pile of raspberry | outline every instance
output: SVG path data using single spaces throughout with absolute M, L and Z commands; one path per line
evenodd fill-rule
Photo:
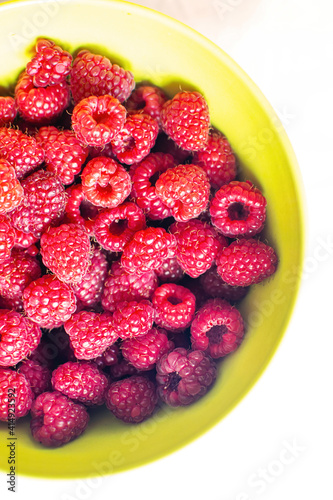
M 103 56 L 83 49 L 75 57 L 51 40 L 38 39 L 30 61 L 16 82 L 15 93 L 0 99 L 0 421 L 9 420 L 9 388 L 15 392 L 15 419 L 30 415 L 32 438 L 44 446 L 58 447 L 80 436 L 86 429 L 92 412 L 103 404 L 116 418 L 128 423 L 138 423 L 154 415 L 160 405 L 187 406 L 204 396 L 215 382 L 221 360 L 239 347 L 244 337 L 245 325 L 237 306 L 251 287 L 273 275 L 277 266 L 277 254 L 262 235 L 266 216 L 266 198 L 250 180 L 239 180 L 235 154 L 226 136 L 211 125 L 208 105 L 203 95 L 196 91 L 181 91 L 171 97 L 153 83 L 135 82 L 132 73 Z

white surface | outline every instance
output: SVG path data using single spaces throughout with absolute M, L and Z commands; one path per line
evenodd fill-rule
M 132 471 L 91 481 L 40 481 L 18 477 L 16 499 L 41 498 L 65 500 L 111 498 L 143 500 L 189 499 L 232 500 L 331 499 L 333 495 L 331 475 L 332 425 L 333 415 L 331 401 L 332 360 L 331 281 L 333 276 L 333 226 L 331 221 L 332 161 L 333 72 L 332 67 L 333 31 L 333 7 L 330 0 L 147 0 L 136 2 L 170 15 L 201 32 L 225 50 L 251 77 L 277 111 L 291 140 L 302 171 L 308 208 L 307 255 L 301 290 L 293 317 L 280 348 L 263 376 L 250 393 L 227 418 L 205 435 L 182 450 L 152 464 Z M 5 499 L 14 497 L 5 491 Z M 3 499 L 4 484 L 0 488 Z

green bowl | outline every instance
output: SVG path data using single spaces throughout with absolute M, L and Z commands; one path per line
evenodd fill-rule
M 174 93 L 180 89 L 196 89 L 203 93 L 209 104 L 212 123 L 226 134 L 237 156 L 243 177 L 251 180 L 262 190 L 268 201 L 268 208 L 265 238 L 275 249 L 279 257 L 278 270 L 272 278 L 253 287 L 240 308 L 247 325 L 247 332 L 241 347 L 220 364 L 217 382 L 206 396 L 190 407 L 173 409 L 164 407 L 152 418 L 138 425 L 127 425 L 115 420 L 107 410 L 98 410 L 85 433 L 78 439 L 59 449 L 46 449 L 32 440 L 29 429 L 29 416 L 19 420 L 16 428 L 19 451 L 18 474 L 55 478 L 74 478 L 104 475 L 136 467 L 164 456 L 192 441 L 220 421 L 249 391 L 263 372 L 276 350 L 284 334 L 293 309 L 299 285 L 303 254 L 304 227 L 300 175 L 293 151 L 280 122 L 272 108 L 248 76 L 217 46 L 188 27 L 155 11 L 122 1 L 92 0 L 30 0 L 1 4 L 0 9 L 1 29 L 0 36 L 0 85 L 6 87 L 13 84 L 18 74 L 29 59 L 29 52 L 37 36 L 48 37 L 62 44 L 67 50 L 74 51 L 81 47 L 87 47 L 103 53 L 133 72 L 137 81 L 150 80 Z M 6 423 L 0 423 L 0 442 L 5 445 L 8 434 Z M 0 467 L 7 472 L 8 466 L 6 454 L 1 452 Z

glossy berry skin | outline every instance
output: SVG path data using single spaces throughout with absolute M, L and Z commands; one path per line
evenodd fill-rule
M 50 369 L 46 366 L 44 366 L 37 361 L 32 359 L 24 359 L 18 369 L 19 373 L 25 376 L 30 386 L 33 393 L 34 399 L 40 394 L 47 391 L 51 390 L 51 373 Z
M 155 271 L 158 277 L 160 282 L 165 283 L 176 283 L 181 280 L 184 276 L 184 271 L 178 261 L 176 256 L 168 259 L 164 261 L 160 267 Z
M 8 213 L 12 211 L 21 204 L 23 197 L 23 188 L 18 180 L 14 169 L 9 162 L 5 160 L 0 158 L 0 214 Z
M 13 228 L 15 231 L 15 247 L 19 248 L 20 249 L 28 249 L 38 242 L 39 238 L 35 237 L 32 233 L 25 233 L 15 228 Z
M 13 122 L 16 116 L 17 112 L 15 101 L 12 97 L 8 96 L 0 96 L 0 127 L 3 127 L 5 125 Z
M 0 421 L 7 421 L 11 424 L 14 424 L 14 420 L 24 417 L 30 410 L 33 400 L 33 394 L 29 384 L 24 375 L 8 368 L 4 368 L 0 367 Z
M 124 359 L 126 360 L 139 370 L 144 371 L 153 369 L 156 363 L 164 354 L 172 349 L 175 345 L 168 339 L 166 330 L 155 328 L 153 328 L 144 335 L 124 340 L 121 345 L 121 349 Z
M 14 247 L 16 234 L 15 230 L 10 223 L 9 219 L 4 215 L 0 215 L 0 265 L 10 256 L 12 248 Z
M 93 247 L 88 266 L 87 271 L 81 281 L 72 285 L 77 301 L 84 307 L 95 307 L 100 302 L 106 277 L 108 272 L 108 262 L 105 253 L 99 247 Z
M 110 346 L 101 354 L 92 360 L 100 369 L 104 369 L 107 367 L 113 366 L 117 364 L 119 360 L 120 356 L 119 346 L 118 348 L 117 344 L 114 344 Z
M 82 184 L 75 184 L 66 189 L 67 203 L 66 201 L 65 213 L 66 221 L 80 225 L 90 236 L 93 230 L 94 220 L 101 210 L 101 208 L 94 205 L 89 202 L 86 198 L 83 192 L 82 188 Z
M 41 165 L 44 159 L 44 152 L 41 146 L 37 142 L 35 138 L 24 133 L 21 130 L 12 128 L 0 128 L 0 157 L 7 160 L 15 170 L 16 175 L 19 180 L 29 173 L 33 171 Z
M 128 111 L 133 112 L 141 112 L 149 115 L 156 120 L 160 125 L 161 118 L 161 114 L 162 108 L 167 99 L 165 92 L 160 88 L 156 86 L 150 85 L 141 85 L 136 87 L 130 96 L 126 103 L 126 107 Z
M 181 331 L 187 328 L 193 319 L 195 312 L 196 301 L 193 293 L 183 286 L 173 283 L 166 283 L 156 289 L 152 297 L 152 302 L 156 312 L 155 323 L 161 327 L 171 331 Z
M 29 62 L 26 67 L 27 74 L 33 78 L 33 84 L 37 87 L 45 87 L 49 85 L 54 85 L 61 82 L 64 82 L 71 69 L 72 56 L 67 52 L 50 40 L 44 39 L 39 39 L 35 46 L 35 54 Z
M 218 274 L 216 265 L 214 265 L 206 272 L 200 276 L 199 281 L 200 285 L 206 294 L 210 298 L 221 298 L 233 303 L 241 300 L 249 292 L 249 287 L 241 286 L 234 286 L 230 285 L 223 281 L 220 275 Z
M 125 339 L 135 337 L 146 334 L 152 327 L 154 322 L 155 312 L 151 302 L 147 300 L 141 300 L 139 301 L 132 301 L 120 303 L 118 304 L 117 308 L 113 314 L 113 326 L 118 335 L 121 339 Z

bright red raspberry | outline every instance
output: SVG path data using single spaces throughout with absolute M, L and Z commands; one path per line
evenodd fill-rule
M 81 435 L 87 427 L 89 420 L 89 415 L 85 407 L 79 403 L 75 403 L 66 396 L 58 392 L 45 392 L 37 397 L 34 401 L 31 408 L 31 419 L 30 426 L 33 438 L 38 442 L 47 447 L 58 447 L 75 439 Z
M 75 103 L 76 104 L 84 98 L 91 96 L 100 96 L 108 94 L 116 98 L 121 102 L 125 101 L 130 95 L 135 85 L 134 77 L 130 71 L 126 71 L 121 67 L 115 64 L 112 64 L 108 58 L 101 55 L 97 55 L 92 53 L 87 50 L 83 50 L 79 52 L 74 60 L 70 78 L 72 95 Z
M 63 224 L 55 228 L 49 228 L 42 236 L 40 241 L 42 258 L 44 265 L 50 269 L 60 280 L 66 283 L 78 283 L 82 280 L 86 273 L 89 265 L 91 247 L 89 237 L 85 230 L 76 224 Z
M 187 164 L 174 167 L 161 174 L 155 185 L 155 190 L 157 195 L 162 201 L 166 205 L 170 208 L 173 216 L 178 221 L 185 221 L 199 216 L 205 209 L 208 203 L 210 191 L 210 185 L 206 174 L 201 167 L 191 164 Z
M 173 331 L 178 330 L 180 331 L 186 329 L 190 324 L 195 314 L 196 302 L 194 294 L 184 287 L 173 283 L 166 283 L 156 289 L 152 297 L 152 302 L 156 312 L 155 320 L 156 324 L 168 330 Z
M 39 394 L 51 390 L 51 373 L 50 369 L 46 366 L 44 366 L 37 361 L 32 359 L 23 360 L 18 369 L 19 373 L 25 376 L 30 386 L 35 399 Z
M 0 309 L 0 366 L 13 366 L 20 362 L 36 348 L 41 338 L 42 333 L 39 327 L 30 320 L 19 313 L 18 312 L 6 309 Z
M 160 88 L 156 86 L 152 85 L 139 85 L 132 93 L 126 103 L 126 107 L 128 111 L 137 113 L 140 112 L 148 114 L 153 118 L 160 124 L 161 120 L 160 117 L 163 105 L 167 101 L 167 97 L 164 91 Z
M 40 145 L 37 142 L 35 138 L 28 135 L 17 129 L 4 128 L 0 128 L 0 156 L 7 160 L 14 168 L 18 179 L 20 179 L 37 168 L 44 161 L 44 152 Z
M 143 113 L 141 114 L 130 114 L 127 118 L 124 127 L 111 143 L 113 151 L 119 161 L 128 165 L 139 162 L 148 155 L 155 142 L 159 128 L 157 121 L 148 114 Z
M 86 274 L 81 281 L 72 285 L 76 297 L 79 304 L 80 304 L 84 307 L 91 308 L 96 306 L 101 300 L 104 284 L 108 271 L 108 262 L 104 251 L 97 247 L 93 247 Z
M 103 146 L 119 135 L 123 128 L 126 120 L 126 110 L 115 97 L 108 95 L 98 96 L 94 96 L 88 97 L 79 102 L 74 108 L 72 116 L 72 126 L 78 140 L 85 144 L 93 146 Z
M 245 295 L 249 292 L 249 287 L 241 286 L 234 286 L 230 285 L 222 280 L 221 276 L 217 273 L 217 268 L 214 264 L 207 272 L 200 276 L 199 281 L 204 291 L 208 297 L 213 298 L 221 298 L 226 300 L 230 302 L 237 302 L 246 296 Z
M 72 60 L 72 56 L 67 52 L 50 40 L 43 39 L 39 39 L 35 46 L 35 54 L 32 59 L 28 63 L 26 67 L 27 74 L 33 78 L 33 84 L 37 87 L 44 87 L 62 82 L 64 82 L 67 76 L 70 72 Z
M 118 344 L 114 344 L 110 346 L 101 354 L 92 360 L 100 369 L 102 369 L 116 365 L 118 362 L 120 357 L 120 353 L 119 348 L 117 345 Z
M 13 248 L 15 243 L 16 233 L 9 220 L 5 215 L 0 215 L 0 265 L 10 256 L 12 248 Z
M 23 249 L 27 249 L 33 245 L 38 242 L 39 238 L 35 237 L 32 233 L 25 233 L 15 228 L 13 228 L 15 232 L 15 247 Z
M 111 383 L 106 395 L 106 405 L 116 418 L 128 423 L 139 423 L 151 416 L 155 409 L 157 402 L 157 397 L 155 385 L 149 380 L 143 376 L 135 375 L 128 378 Z
M 120 338 L 125 339 L 134 337 L 146 334 L 152 327 L 154 322 L 155 312 L 150 300 L 145 300 L 124 302 L 118 304 L 117 308 L 113 314 L 113 322 L 114 328 Z
M 231 243 L 228 247 L 225 247 L 216 259 L 217 267 L 217 271 L 225 282 L 234 286 L 248 286 L 262 281 L 272 275 L 276 270 L 278 259 L 274 249 L 268 245 L 255 239 L 241 239 Z
M 130 241 L 136 232 L 146 227 L 146 221 L 143 211 L 134 203 L 128 201 L 117 207 L 103 211 L 95 218 L 93 229 L 93 233 L 97 241 L 103 248 L 112 252 L 119 252 L 123 251 L 125 245 L 130 242 Z
M 5 160 L 0 158 L 0 214 L 2 214 L 10 212 L 20 205 L 22 201 L 23 197 L 23 188 L 18 180 L 14 169 L 9 162 Z
M 89 202 L 85 197 L 82 188 L 82 184 L 73 185 L 66 189 L 67 201 L 65 209 L 65 216 L 69 223 L 74 223 L 80 226 L 85 229 L 88 234 L 91 235 L 93 230 L 94 220 L 95 218 L 101 210 L 101 208 L 97 207 Z
M 212 223 L 216 226 L 223 235 L 231 237 L 250 237 L 258 233 L 263 229 L 266 217 L 266 200 L 258 188 L 257 188 L 249 181 L 242 182 L 238 181 L 233 181 L 221 187 L 216 193 L 210 204 L 210 211 Z
M 33 399 L 33 394 L 29 384 L 24 375 L 10 369 L 0 368 L 0 421 L 7 421 L 11 423 L 27 414 L 31 407 Z
M 81 145 L 72 130 L 58 130 L 55 126 L 41 127 L 35 137 L 38 144 L 40 144 L 45 153 L 45 158 L 46 170 L 52 172 L 57 175 L 63 184 L 67 185 L 73 183 L 75 178 L 81 171 L 82 166 L 88 155 L 88 148 Z
M 153 369 L 157 361 L 166 353 L 173 349 L 174 345 L 167 337 L 167 331 L 157 328 L 153 328 L 144 335 L 137 337 L 124 340 L 121 345 L 121 350 L 124 358 L 136 368 L 139 370 L 145 371 Z
M 195 151 L 202 150 L 205 146 L 208 140 L 210 121 L 209 111 L 207 103 L 203 96 L 198 92 L 191 92 L 183 91 L 178 93 L 170 100 L 165 103 L 162 109 L 161 116 L 161 122 L 164 132 L 179 146 L 188 151 Z
M 217 372 L 215 363 L 209 356 L 202 351 L 188 351 L 183 348 L 177 348 L 165 355 L 158 361 L 156 366 L 157 372 L 156 378 L 158 395 L 168 406 L 185 406 L 193 403 L 205 395 L 216 379 Z
M 184 270 L 180 265 L 178 261 L 177 257 L 171 257 L 163 262 L 162 264 L 155 272 L 161 282 L 166 282 L 170 283 L 171 282 L 175 283 L 179 281 L 183 278 L 184 274 Z
M 12 123 L 16 117 L 17 111 L 15 103 L 15 101 L 12 97 L 8 96 L 7 97 L 1 96 L 0 97 L 0 127 L 2 127 L 7 124 Z

